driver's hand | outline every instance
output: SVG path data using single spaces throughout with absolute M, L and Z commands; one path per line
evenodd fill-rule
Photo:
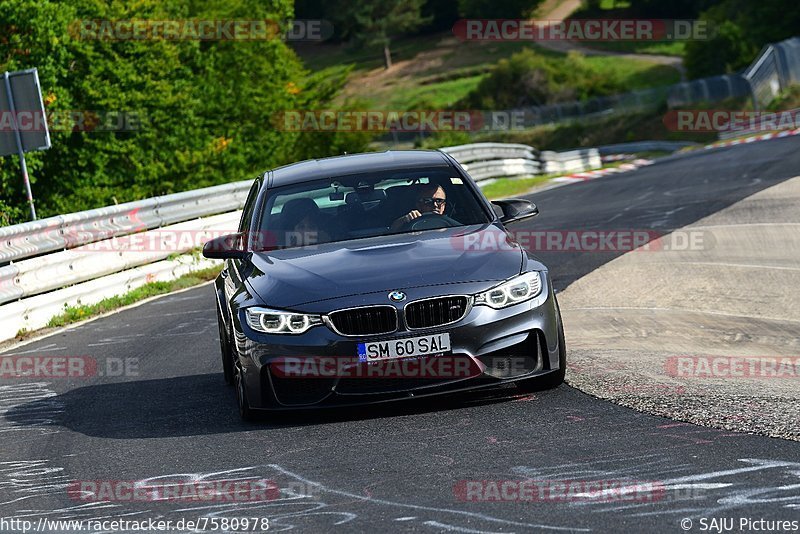
M 413 210 L 403 217 L 402 216 L 402 220 L 404 224 L 422 216 L 421 212 L 417 210 Z
M 392 225 L 391 228 L 396 230 L 400 228 L 404 225 L 422 216 L 421 212 L 417 210 L 413 210 L 405 215 L 395 220 Z

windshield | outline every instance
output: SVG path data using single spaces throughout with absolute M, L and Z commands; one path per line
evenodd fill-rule
M 384 172 L 336 177 L 275 188 L 268 193 L 260 224 L 260 234 L 270 236 L 267 240 L 271 246 L 286 248 L 401 233 L 415 232 L 491 222 L 489 216 L 476 194 L 452 168 L 437 168 Z

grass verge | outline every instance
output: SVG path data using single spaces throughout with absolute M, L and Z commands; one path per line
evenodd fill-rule
M 174 280 L 165 282 L 149 282 L 124 294 L 104 299 L 94 304 L 77 306 L 70 306 L 65 308 L 64 312 L 52 318 L 47 325 L 48 328 L 60 327 L 99 315 L 134 303 L 147 298 L 168 293 L 197 285 L 214 279 L 220 273 L 220 267 L 211 267 L 186 274 Z M 31 336 L 33 332 L 19 332 L 17 338 L 24 339 Z
M 494 181 L 481 188 L 485 196 L 491 200 L 512 197 L 516 195 L 522 194 L 538 186 L 545 184 L 558 175 L 544 175 L 527 178 L 501 178 Z

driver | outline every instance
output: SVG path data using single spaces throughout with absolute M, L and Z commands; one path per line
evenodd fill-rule
M 396 219 L 391 226 L 392 231 L 400 230 L 404 226 L 426 213 L 434 213 L 438 215 L 443 215 L 446 207 L 446 195 L 444 190 L 441 186 L 432 183 L 421 185 L 418 191 L 415 204 L 417 209 L 412 209 L 409 213 Z

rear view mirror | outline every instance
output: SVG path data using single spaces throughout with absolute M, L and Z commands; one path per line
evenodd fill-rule
M 491 202 L 501 208 L 503 215 L 500 219 L 503 224 L 511 222 L 519 221 L 533 217 L 539 214 L 538 207 L 531 201 L 524 199 L 504 199 Z

